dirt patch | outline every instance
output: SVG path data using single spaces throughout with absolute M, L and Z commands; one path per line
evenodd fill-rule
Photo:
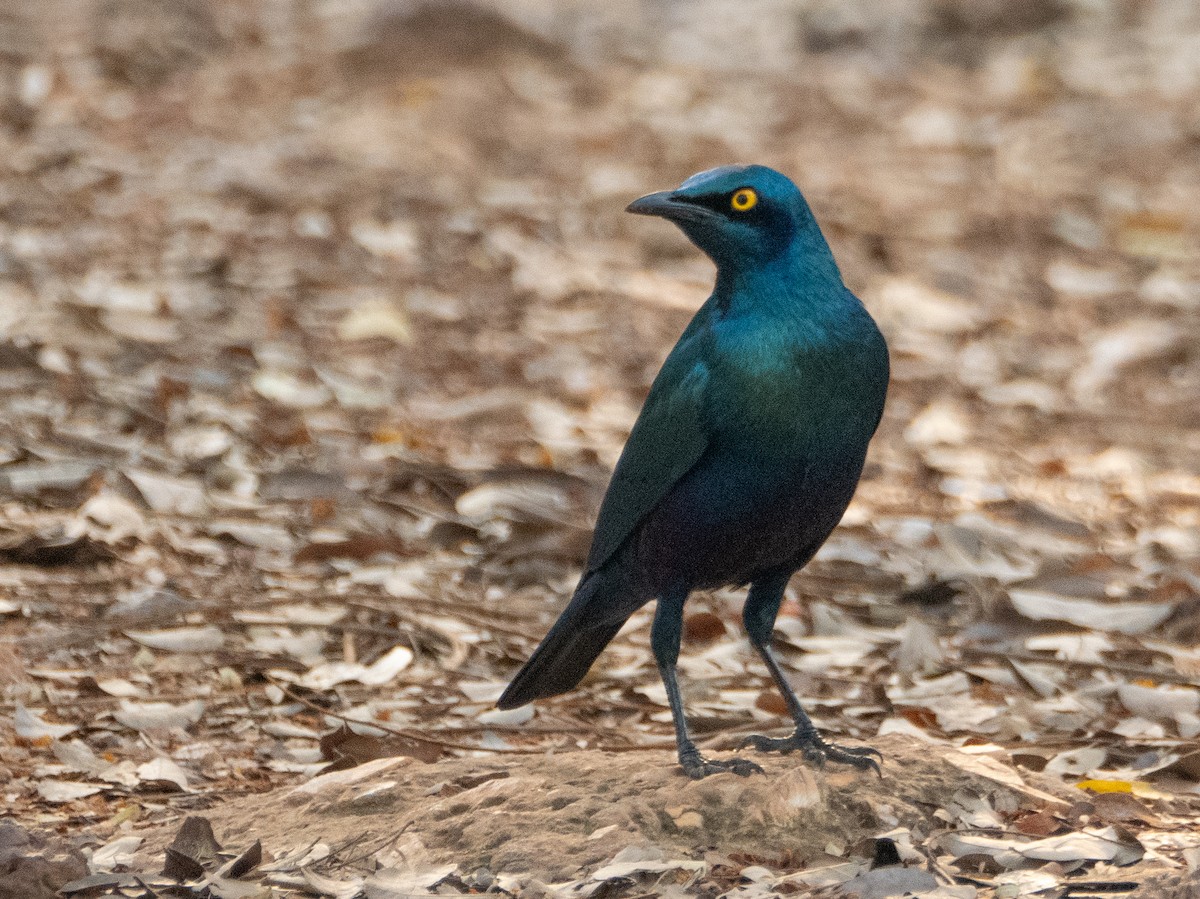
M 726 773 L 693 782 L 684 778 L 669 751 L 614 753 L 583 751 L 522 758 L 446 759 L 429 765 L 410 758 L 382 759 L 348 771 L 324 775 L 293 789 L 229 802 L 205 812 L 224 845 L 237 847 L 260 839 L 270 853 L 284 856 L 311 842 L 380 850 L 402 839 L 407 853 L 422 853 L 431 864 L 456 863 L 463 872 L 483 867 L 495 873 L 522 875 L 547 882 L 564 881 L 599 867 L 628 847 L 655 847 L 671 857 L 702 857 L 710 851 L 746 857 L 770 866 L 800 869 L 838 860 L 839 855 L 861 850 L 863 842 L 902 827 L 922 837 L 945 828 L 946 809 L 979 800 L 1010 811 L 1046 805 L 1046 799 L 964 771 L 949 759 L 962 753 L 934 756 L 915 741 L 891 737 L 878 742 L 887 759 L 883 777 L 842 770 L 813 771 L 796 758 L 758 757 L 766 773 L 745 778 Z M 174 822 L 148 834 L 143 851 L 148 866 L 170 842 L 178 826 Z

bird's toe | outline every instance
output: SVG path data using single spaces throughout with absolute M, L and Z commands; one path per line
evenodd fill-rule
M 759 774 L 764 773 L 763 768 L 752 760 L 735 757 L 720 763 L 727 769 L 738 775 L 743 777 L 758 773 Z
M 738 748 L 751 748 L 760 752 L 777 752 L 783 754 L 789 754 L 798 747 L 794 737 L 774 738 L 759 734 L 754 734 L 746 737 L 740 742 Z
M 763 769 L 756 763 L 750 760 L 737 757 L 723 760 L 711 759 L 706 758 L 696 751 L 681 754 L 679 760 L 680 765 L 688 777 L 694 780 L 699 780 L 709 775 L 724 772 L 730 772 L 743 777 L 758 773 L 763 773 Z
M 785 755 L 800 750 L 807 763 L 818 769 L 823 768 L 827 762 L 849 765 L 857 770 L 873 770 L 881 776 L 880 762 L 884 758 L 879 751 L 871 747 L 846 747 L 826 742 L 818 733 L 797 731 L 787 737 L 773 738 L 762 735 L 750 735 L 741 742 L 741 747 L 751 747 L 760 752 L 778 752 Z
M 846 747 L 827 743 L 822 746 L 821 750 L 825 760 L 848 765 L 860 771 L 873 770 L 878 776 L 882 776 L 880 763 L 884 756 L 872 747 Z

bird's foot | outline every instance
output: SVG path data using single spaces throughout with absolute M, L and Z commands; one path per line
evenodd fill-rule
M 739 748 L 752 747 L 759 752 L 776 752 L 787 754 L 799 750 L 809 764 L 821 769 L 828 762 L 850 765 L 858 770 L 872 770 L 878 775 L 882 776 L 880 764 L 883 758 L 881 753 L 870 747 L 846 747 L 827 742 L 815 731 L 802 731 L 798 729 L 787 737 L 775 738 L 759 735 L 751 735 L 743 740 Z
M 705 758 L 695 747 L 679 752 L 679 763 L 686 775 L 693 780 L 698 780 L 715 773 L 730 772 L 744 777 L 756 773 L 763 773 L 763 769 L 756 763 L 750 760 L 736 757 L 723 760 Z

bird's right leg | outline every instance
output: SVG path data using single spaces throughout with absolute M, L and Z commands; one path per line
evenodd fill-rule
M 743 741 L 742 746 L 752 746 L 760 751 L 791 752 L 800 749 L 808 761 L 818 767 L 829 761 L 850 765 L 860 770 L 872 770 L 881 774 L 878 760 L 883 756 L 871 747 L 848 747 L 828 742 L 822 737 L 801 705 L 770 645 L 770 639 L 790 573 L 781 574 L 755 581 L 751 586 L 743 611 L 743 619 L 750 641 L 765 663 L 783 698 L 795 723 L 795 730 L 790 736 L 781 738 L 753 735 Z
M 685 773 L 692 779 L 700 779 L 710 774 L 728 770 L 742 776 L 762 772 L 761 767 L 752 761 L 744 759 L 712 760 L 703 757 L 689 736 L 682 700 L 676 676 L 676 669 L 682 633 L 683 607 L 689 591 L 685 589 L 666 593 L 658 599 L 651 634 L 651 644 L 666 691 L 675 729 L 679 762 Z

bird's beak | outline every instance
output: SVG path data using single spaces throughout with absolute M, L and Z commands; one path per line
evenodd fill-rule
M 675 191 L 661 191 L 638 198 L 627 206 L 626 211 L 635 214 L 662 217 L 672 221 L 694 220 L 704 216 L 708 210 L 679 196 Z

